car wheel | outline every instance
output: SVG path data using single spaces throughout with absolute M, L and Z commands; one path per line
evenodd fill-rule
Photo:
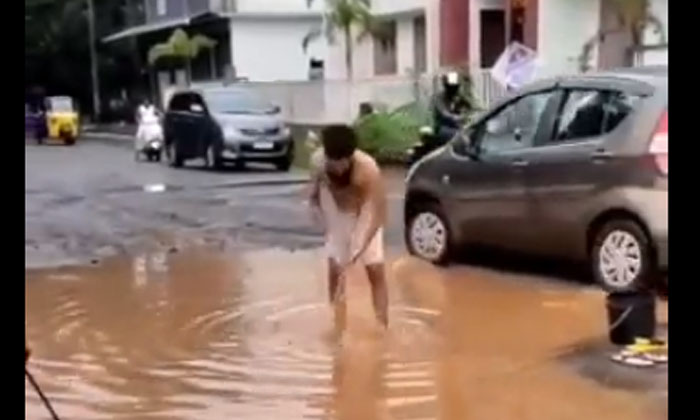
M 168 146 L 168 162 L 171 167 L 177 168 L 182 166 L 182 159 L 179 155 L 176 145 L 175 141 L 171 141 Z
M 648 236 L 638 224 L 630 220 L 619 219 L 611 221 L 605 224 L 596 232 L 594 241 L 591 251 L 591 262 L 594 276 L 597 282 L 607 291 L 613 293 L 633 292 L 647 289 L 652 283 L 653 276 L 656 270 L 653 258 L 653 251 Z
M 217 170 L 222 168 L 222 162 L 221 157 L 217 147 L 213 143 L 207 148 L 206 157 L 207 166 L 212 169 Z
M 292 164 L 292 160 L 288 157 L 284 157 L 276 162 L 275 165 L 278 170 L 286 172 L 290 170 Z
M 452 237 L 447 219 L 439 205 L 435 203 L 426 203 L 415 206 L 409 214 L 405 228 L 405 239 L 408 250 L 413 255 L 437 265 L 445 265 L 449 260 L 453 250 Z
M 69 136 L 64 138 L 64 144 L 68 146 L 71 146 L 75 144 L 75 138 L 71 136 Z

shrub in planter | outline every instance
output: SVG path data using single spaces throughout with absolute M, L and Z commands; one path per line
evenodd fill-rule
M 398 110 L 393 112 L 377 112 L 360 118 L 355 124 L 356 131 L 358 136 L 358 147 L 374 157 L 380 162 L 402 162 L 406 157 L 406 152 L 418 142 L 420 125 L 409 113 Z

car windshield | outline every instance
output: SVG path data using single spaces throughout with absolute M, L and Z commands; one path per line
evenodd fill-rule
M 67 97 L 54 97 L 47 100 L 47 109 L 54 112 L 74 112 L 73 105 L 71 98 Z
M 208 106 L 211 111 L 215 113 L 244 114 L 271 114 L 276 112 L 276 108 L 270 103 L 261 97 L 251 92 L 239 91 L 221 91 L 217 92 L 210 92 L 205 94 Z

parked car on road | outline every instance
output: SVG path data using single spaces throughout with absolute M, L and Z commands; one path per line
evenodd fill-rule
M 188 159 L 204 158 L 210 168 L 219 168 L 228 161 L 241 165 L 247 162 L 265 162 L 274 164 L 279 170 L 289 170 L 293 159 L 293 143 L 290 130 L 283 122 L 279 107 L 274 106 L 250 89 L 235 87 L 180 91 L 171 96 L 164 119 L 164 130 L 166 153 L 170 166 L 179 167 Z
M 632 69 L 559 78 L 536 83 L 496 105 L 461 131 L 448 145 L 428 155 L 412 167 L 408 174 L 405 207 L 406 243 L 411 253 L 434 263 L 446 263 L 463 245 L 476 244 L 529 253 L 589 261 L 595 278 L 609 291 L 622 292 L 645 288 L 661 277 L 667 267 L 668 203 L 668 151 L 667 70 L 665 66 Z

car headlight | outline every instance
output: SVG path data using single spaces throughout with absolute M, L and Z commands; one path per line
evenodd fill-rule
M 230 125 L 226 125 L 223 130 L 224 138 L 228 139 L 233 138 L 239 137 L 240 134 L 238 130 L 234 127 Z

